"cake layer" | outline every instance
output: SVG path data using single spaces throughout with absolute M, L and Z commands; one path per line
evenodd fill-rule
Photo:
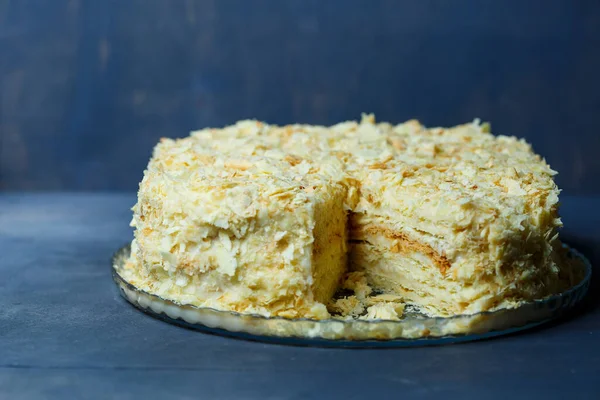
M 425 312 L 433 316 L 449 316 L 459 314 L 468 314 L 505 307 L 517 306 L 519 302 L 541 298 L 568 288 L 576 282 L 561 266 L 560 260 L 551 260 L 542 266 L 524 265 L 517 268 L 513 266 L 501 269 L 495 274 L 482 274 L 462 275 L 449 273 L 453 267 L 444 255 L 438 253 L 428 245 L 413 238 L 405 233 L 394 231 L 384 226 L 370 226 L 363 229 L 351 231 L 350 255 L 350 270 L 363 272 L 371 285 L 386 293 L 393 293 L 399 295 L 407 302 L 418 305 Z

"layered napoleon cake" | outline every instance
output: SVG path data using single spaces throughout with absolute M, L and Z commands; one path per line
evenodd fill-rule
M 561 291 L 575 282 L 565 262 L 558 237 L 558 190 L 552 178 L 556 173 L 524 141 L 511 137 L 493 135 L 477 121 L 456 127 L 427 129 L 414 120 L 398 125 L 376 122 L 372 116 L 364 116 L 361 122 L 346 122 L 330 127 L 301 125 L 277 126 L 246 120 L 222 129 L 205 129 L 178 140 L 163 139 L 155 149 L 139 189 L 132 225 L 136 228 L 128 267 L 131 282 L 157 295 L 180 303 L 269 316 L 322 319 L 331 317 L 326 307 L 347 273 L 364 275 L 369 286 L 378 292 L 418 306 L 429 315 L 444 316 L 504 308 Z M 367 317 L 392 318 L 399 307 L 381 301 L 368 310 Z

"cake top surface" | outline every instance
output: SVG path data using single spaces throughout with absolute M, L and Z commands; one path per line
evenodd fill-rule
M 478 121 L 450 128 L 426 128 L 414 120 L 397 125 L 385 123 L 376 123 L 372 115 L 364 115 L 361 122 L 345 122 L 330 127 L 303 125 L 276 126 L 254 121 L 242 121 L 222 129 L 206 129 L 193 132 L 191 137 L 174 142 L 184 151 L 192 149 L 207 155 L 222 154 L 229 156 L 252 157 L 270 162 L 286 160 L 288 164 L 280 164 L 285 168 L 277 174 L 285 174 L 289 163 L 293 166 L 299 165 L 306 171 L 316 168 L 321 169 L 334 165 L 347 173 L 360 176 L 365 182 L 386 180 L 392 186 L 403 186 L 407 188 L 426 187 L 433 190 L 441 190 L 459 195 L 467 192 L 471 198 L 474 187 L 481 193 L 487 191 L 501 197 L 536 195 L 539 190 L 554 188 L 553 177 L 556 173 L 537 155 L 525 141 L 505 136 L 494 136 L 488 132 L 489 126 Z M 221 164 L 215 163 L 215 168 L 220 168 Z

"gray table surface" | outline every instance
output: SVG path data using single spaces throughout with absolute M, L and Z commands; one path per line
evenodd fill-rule
M 0 194 L 0 399 L 67 398 L 190 398 L 231 399 L 380 398 L 401 397 L 436 398 L 442 395 L 470 398 L 557 398 L 600 399 L 600 309 L 595 280 L 586 305 L 575 315 L 560 322 L 524 333 L 480 342 L 434 347 L 367 350 L 308 348 L 264 344 L 203 334 L 167 324 L 143 314 L 121 299 L 110 277 L 109 260 L 112 253 L 131 238 L 129 209 L 135 201 L 134 194 Z M 564 240 L 583 251 L 596 266 L 600 256 L 600 198 L 564 197 L 563 202 Z

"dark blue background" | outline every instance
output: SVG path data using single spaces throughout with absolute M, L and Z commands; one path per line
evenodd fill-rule
M 275 123 L 307 122 L 328 124 L 360 117 L 360 112 L 375 112 L 380 120 L 397 122 L 416 117 L 427 125 L 451 125 L 478 117 L 491 121 L 494 132 L 526 137 L 559 173 L 558 183 L 568 193 L 600 193 L 595 177 L 600 174 L 600 136 L 600 1 L 531 1 L 255 1 L 45 0 L 0 1 L 0 188 L 14 190 L 135 190 L 152 148 L 161 136 L 185 136 L 191 129 L 228 124 L 242 118 L 256 118 Z

